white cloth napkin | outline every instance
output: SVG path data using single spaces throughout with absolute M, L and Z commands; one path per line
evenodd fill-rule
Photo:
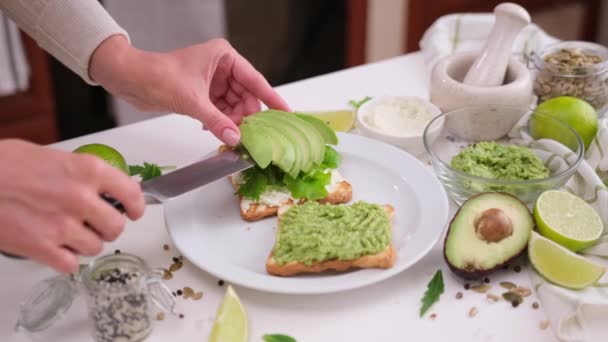
M 15 23 L 8 18 L 5 14 L 0 11 L 0 96 L 6 96 L 11 95 L 19 91 L 23 91 L 27 89 L 29 85 L 29 68 L 23 47 L 19 31 Z
M 529 273 L 555 335 L 560 341 L 577 342 L 608 341 L 608 288 L 593 287 L 580 291 L 569 290 L 554 285 L 548 282 L 529 267 Z M 586 153 L 584 160 L 573 177 L 568 181 L 563 190 L 568 191 L 582 198 L 592 205 L 600 215 L 604 223 L 604 235 L 598 244 L 582 252 L 591 259 L 608 267 L 608 191 L 605 185 L 608 181 L 608 118 L 600 119 L 600 128 L 597 136 Z M 443 57 L 452 53 L 464 51 L 479 50 L 483 45 L 492 28 L 495 17 L 491 14 L 453 14 L 439 18 L 424 34 L 420 44 L 429 73 L 437 61 Z M 510 134 L 510 138 L 522 140 L 530 145 L 545 161 L 554 156 L 548 167 L 558 169 L 567 166 L 566 159 L 574 157 L 569 149 L 562 145 L 553 141 L 533 141 L 522 128 L 527 119 L 525 115 Z M 528 55 L 558 40 L 547 34 L 536 25 L 530 24 L 519 34 L 514 43 L 513 50 L 514 56 L 525 62 Z M 599 282 L 608 282 L 607 275 Z

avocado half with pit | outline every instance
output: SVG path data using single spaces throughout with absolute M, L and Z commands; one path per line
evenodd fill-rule
M 525 251 L 529 238 L 534 227 L 534 220 L 527 206 L 517 198 L 507 193 L 488 192 L 476 195 L 467 200 L 458 211 L 451 222 L 444 243 L 444 257 L 451 270 L 457 275 L 468 280 L 477 280 L 501 268 L 515 258 L 519 256 Z

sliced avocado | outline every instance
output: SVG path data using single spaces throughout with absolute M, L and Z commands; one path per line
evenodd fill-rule
M 261 144 L 271 146 L 273 147 L 272 163 L 278 166 L 283 171 L 292 169 L 296 158 L 296 148 L 283 132 L 283 131 L 275 129 L 275 126 L 268 126 L 264 120 L 259 120 L 252 117 L 245 118 L 245 122 L 248 126 L 259 132 L 264 141 L 255 141 Z
M 324 140 L 320 133 L 313 126 L 307 122 L 298 118 L 291 113 L 272 110 L 269 110 L 259 114 L 263 114 L 261 117 L 267 118 L 277 123 L 282 123 L 286 126 L 292 127 L 290 133 L 298 136 L 300 141 L 304 143 L 303 149 L 301 169 L 305 173 L 309 172 L 314 164 L 318 164 L 322 161 L 325 150 Z
M 304 166 L 305 159 L 309 159 L 310 153 L 308 149 L 308 144 L 305 137 L 303 136 L 301 132 L 281 120 L 276 120 L 270 117 L 258 114 L 251 116 L 250 120 L 261 126 L 265 126 L 272 130 L 275 133 L 283 135 L 286 139 L 286 149 L 293 149 L 295 158 L 290 169 L 281 169 L 294 178 L 296 178 Z M 273 143 L 276 141 L 269 140 Z
M 325 142 L 325 144 L 336 145 L 338 144 L 338 139 L 336 134 L 334 130 L 322 120 L 314 116 L 300 113 L 294 113 L 297 117 L 301 119 L 306 121 L 316 128 L 323 138 Z
M 267 143 L 272 135 L 273 132 L 263 127 L 258 127 L 253 123 L 249 121 L 245 121 L 240 125 L 241 137 L 241 142 L 258 166 L 265 169 L 271 162 L 275 154 L 274 145 Z
M 503 193 L 490 192 L 476 195 L 465 202 L 458 211 L 451 222 L 444 243 L 444 257 L 451 270 L 456 274 L 464 279 L 473 280 L 479 279 L 501 268 L 524 251 L 534 226 L 534 220 L 527 206 L 517 198 L 509 194 Z

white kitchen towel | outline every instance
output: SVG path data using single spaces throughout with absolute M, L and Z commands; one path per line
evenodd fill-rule
M 419 44 L 421 50 L 424 56 L 427 68 L 430 72 L 434 64 L 444 56 L 457 52 L 477 50 L 482 48 L 493 27 L 494 21 L 494 15 L 490 13 L 458 13 L 444 16 L 436 20 L 425 32 Z M 531 23 L 520 32 L 513 44 L 513 55 L 523 61 L 526 61 L 526 56 L 544 46 L 557 41 L 557 39 L 549 35 L 536 25 Z
M 8 18 L 5 14 L 0 11 L 0 96 L 6 96 L 11 95 L 17 92 L 27 90 L 29 83 L 29 74 L 30 72 L 22 42 L 19 30 L 14 22 Z

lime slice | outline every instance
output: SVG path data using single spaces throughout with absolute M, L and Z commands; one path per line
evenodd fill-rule
M 533 231 L 528 246 L 528 255 L 531 263 L 538 273 L 550 282 L 560 286 L 572 289 L 582 289 L 595 284 L 602 277 L 605 272 L 605 268 L 592 262 L 585 258 L 534 232 Z
M 333 111 L 329 111 L 311 112 L 303 113 L 315 116 L 323 121 L 336 131 L 341 132 L 347 132 L 351 130 L 354 126 L 356 118 L 356 114 L 354 110 L 337 110 Z
M 74 150 L 73 152 L 78 153 L 85 153 L 89 154 L 94 155 L 104 160 L 113 166 L 129 174 L 129 168 L 127 163 L 125 159 L 122 154 L 112 147 L 104 144 L 96 143 L 91 144 L 83 145 Z
M 534 216 L 540 234 L 575 252 L 585 249 L 595 244 L 603 233 L 603 224 L 599 215 L 588 203 L 576 196 L 564 191 L 552 190 L 542 193 L 538 198 L 534 208 Z
M 229 285 L 227 289 L 222 302 L 217 312 L 209 340 L 209 342 L 245 342 L 248 338 L 248 320 L 247 315 L 234 289 Z

